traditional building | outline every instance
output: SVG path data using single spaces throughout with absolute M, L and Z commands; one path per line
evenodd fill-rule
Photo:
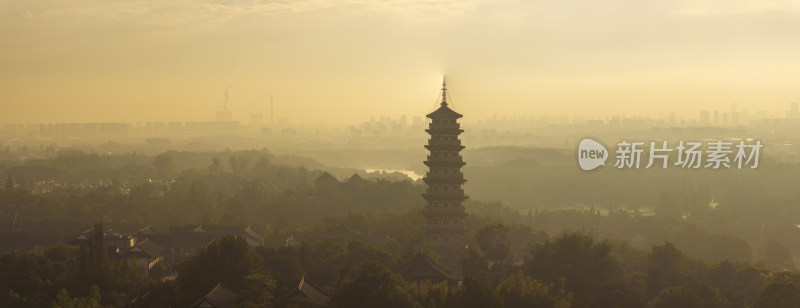
M 232 308 L 236 306 L 240 296 L 235 292 L 223 286 L 222 283 L 218 283 L 211 291 L 198 299 L 189 307 L 194 308 Z
M 272 301 L 272 307 L 294 307 L 298 303 L 292 303 L 293 299 L 297 297 L 307 299 L 321 306 L 326 304 L 331 300 L 331 295 L 322 290 L 323 289 L 310 283 L 305 279 L 305 275 L 303 275 L 297 285 L 293 286 L 283 294 L 275 297 Z
M 466 182 L 460 169 L 466 164 L 462 159 L 460 151 L 464 149 L 458 136 L 463 132 L 457 120 L 463 116 L 449 108 L 447 102 L 448 96 L 445 82 L 443 79 L 441 104 L 438 109 L 426 116 L 432 120 L 426 132 L 431 136 L 426 147 L 431 153 L 423 163 L 430 168 L 423 180 L 428 186 L 423 196 L 427 203 L 426 209 L 427 223 L 427 235 L 437 248 L 439 252 L 443 266 L 450 270 L 457 270 L 457 265 L 466 243 L 465 209 L 462 203 L 467 197 L 461 186 Z
M 396 272 L 409 281 L 430 281 L 436 283 L 443 281 L 447 281 L 448 283 L 457 282 L 456 278 L 452 277 L 450 273 L 437 264 L 421 251 L 405 262 L 405 264 Z

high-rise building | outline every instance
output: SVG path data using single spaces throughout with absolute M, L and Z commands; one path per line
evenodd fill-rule
M 798 111 L 798 102 L 791 102 L 790 105 L 790 110 L 786 112 L 786 118 L 791 119 L 800 119 L 800 111 Z
M 706 126 L 710 124 L 710 112 L 707 110 L 701 110 L 700 115 L 700 124 Z
M 448 107 L 446 84 L 443 79 L 441 104 L 439 108 L 426 116 L 432 120 L 426 132 L 431 136 L 426 147 L 431 153 L 423 163 L 430 168 L 423 180 L 428 186 L 423 196 L 427 203 L 426 209 L 427 223 L 426 229 L 428 238 L 433 242 L 440 254 L 442 265 L 450 270 L 457 270 L 459 259 L 466 243 L 466 229 L 465 220 L 466 214 L 463 202 L 467 197 L 461 187 L 466 181 L 460 169 L 466 164 L 459 152 L 464 149 L 458 136 L 463 132 L 457 120 L 463 116 Z

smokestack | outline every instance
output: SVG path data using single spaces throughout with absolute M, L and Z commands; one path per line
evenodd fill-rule
M 270 99 L 270 126 L 273 127 L 274 127 L 274 120 L 273 97 L 271 94 Z
M 223 122 L 227 122 L 232 121 L 232 115 L 228 108 L 228 106 L 230 99 L 230 91 L 231 87 L 232 86 L 228 85 L 225 91 L 223 105 L 223 110 L 217 112 L 216 116 L 217 120 L 218 121 Z
M 230 95 L 229 94 L 230 86 L 228 86 L 225 91 L 224 98 L 223 107 L 223 111 L 228 111 L 228 104 Z

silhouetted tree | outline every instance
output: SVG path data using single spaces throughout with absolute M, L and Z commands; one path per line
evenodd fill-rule
M 407 291 L 402 288 L 401 280 L 390 271 L 383 265 L 374 261 L 368 261 L 354 267 L 345 274 L 332 298 L 331 303 L 333 307 L 413 307 L 410 296 Z
M 574 307 L 591 307 L 591 298 L 600 290 L 600 286 L 609 281 L 620 278 L 621 271 L 617 262 L 610 254 L 610 245 L 605 242 L 596 242 L 589 236 L 577 233 L 567 233 L 553 241 L 547 241 L 538 247 L 534 249 L 532 259 L 526 261 L 523 266 L 525 273 L 536 279 L 540 279 L 547 283 L 553 283 L 562 278 L 566 278 L 566 289 L 575 294 Z
M 173 170 L 174 164 L 172 156 L 167 153 L 162 153 L 155 157 L 153 164 L 159 177 L 164 178 L 169 176 Z
M 501 223 L 484 227 L 477 231 L 475 238 L 478 246 L 485 255 L 488 260 L 494 263 L 499 263 L 511 261 L 511 247 L 508 238 L 508 234 L 509 228 Z
M 461 288 L 447 300 L 447 307 L 472 308 L 488 308 L 503 307 L 502 299 L 495 293 L 493 289 L 472 278 L 466 277 Z
M 800 307 L 800 275 L 796 273 L 786 272 L 780 272 L 774 274 L 764 288 L 758 303 L 755 307 L 760 308 L 779 308 Z
M 791 253 L 788 248 L 775 241 L 768 241 L 765 246 L 764 254 L 764 258 L 763 262 L 766 267 L 772 270 L 797 270 L 792 259 Z
M 540 307 L 570 307 L 572 298 L 572 295 L 566 292 L 563 285 L 564 281 L 547 285 L 530 277 L 519 271 L 506 279 L 497 286 L 497 293 L 503 301 L 503 307 L 507 307 L 511 308 L 516 307 L 531 307 L 535 308 Z

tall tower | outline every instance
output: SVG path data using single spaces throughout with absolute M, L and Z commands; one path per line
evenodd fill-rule
M 457 120 L 463 116 L 448 107 L 446 83 L 443 78 L 441 106 L 426 117 L 432 120 L 426 132 L 431 136 L 425 147 L 431 152 L 424 163 L 430 168 L 423 180 L 428 186 L 423 198 L 427 201 L 426 211 L 427 221 L 426 231 L 429 238 L 436 246 L 442 258 L 442 265 L 452 271 L 458 269 L 459 258 L 464 249 L 466 242 L 465 208 L 462 203 L 467 197 L 461 186 L 466 182 L 460 169 L 466 164 L 462 159 L 460 152 L 464 148 L 458 136 L 463 132 Z

